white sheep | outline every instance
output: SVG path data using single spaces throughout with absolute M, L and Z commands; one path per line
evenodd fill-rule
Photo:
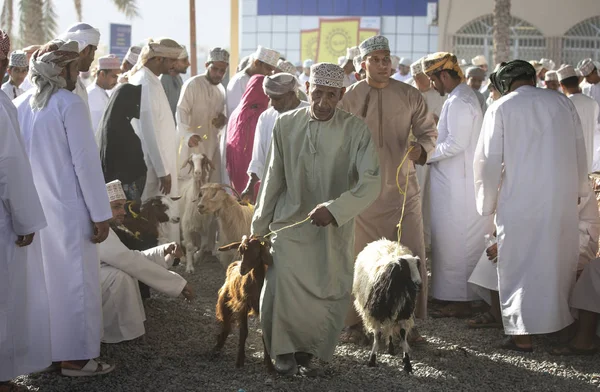
M 180 209 L 182 213 L 181 224 L 182 242 L 187 252 L 186 257 L 186 272 L 190 273 L 194 272 L 194 262 L 195 258 L 201 260 L 206 252 L 215 253 L 216 242 L 213 233 L 211 236 L 211 230 L 215 221 L 215 217 L 211 214 L 201 214 L 196 207 L 201 195 L 201 187 L 207 183 L 211 174 L 214 170 L 214 165 L 205 154 L 191 154 L 183 168 L 189 166 L 191 173 L 193 170 L 193 176 L 182 185 L 181 190 L 182 197 L 180 203 Z
M 420 259 L 412 254 L 409 249 L 393 241 L 382 239 L 366 245 L 363 251 L 359 253 L 355 266 L 353 293 L 355 298 L 354 305 L 362 320 L 366 331 L 374 334 L 374 342 L 368 364 L 370 366 L 376 366 L 376 354 L 381 342 L 389 342 L 389 351 L 393 356 L 394 352 L 392 337 L 398 332 L 402 340 L 404 370 L 408 373 L 412 372 L 409 354 L 410 348 L 407 341 L 407 337 L 414 324 L 414 312 L 416 300 L 422 282 L 419 271 L 420 265 Z
M 198 210 L 201 214 L 213 214 L 217 219 L 219 230 L 219 244 L 228 244 L 239 241 L 245 235 L 250 235 L 250 227 L 254 210 L 253 206 L 241 204 L 235 197 L 227 193 L 225 185 L 213 183 L 202 186 L 201 191 L 201 198 L 197 206 Z M 236 251 L 230 251 L 219 253 L 219 259 L 225 270 L 233 262 L 236 255 Z

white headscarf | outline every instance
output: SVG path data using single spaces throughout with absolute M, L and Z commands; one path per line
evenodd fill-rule
M 97 47 L 99 44 L 100 38 L 100 34 L 99 30 L 86 23 L 79 23 L 70 27 L 66 32 L 62 34 L 59 38 L 64 41 L 77 41 L 79 45 L 79 52 L 83 51 L 86 47 L 91 45 Z
M 79 58 L 79 45 L 77 41 L 72 41 L 66 42 L 60 39 L 56 39 L 43 46 L 37 51 L 33 55 L 30 62 L 30 78 L 35 87 L 35 91 L 31 97 L 30 102 L 30 106 L 35 110 L 42 110 L 47 104 L 51 96 L 61 88 L 66 87 L 66 80 L 60 75 L 64 68 L 71 62 Z

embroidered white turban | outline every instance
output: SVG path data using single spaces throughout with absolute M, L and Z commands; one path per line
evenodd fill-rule
M 591 74 L 594 70 L 596 68 L 594 63 L 591 58 L 586 58 L 588 59 L 583 60 L 579 66 L 580 67 L 578 67 L 584 77 L 585 77 Z
M 478 55 L 471 60 L 471 62 L 474 66 L 479 67 L 484 65 L 488 65 L 486 58 L 482 55 Z
M 296 67 L 291 62 L 282 60 L 279 60 L 277 67 L 280 70 L 285 73 L 289 73 L 290 74 L 295 75 L 296 71 Z
M 122 183 L 118 179 L 113 181 L 106 184 L 107 194 L 108 192 L 109 201 L 112 202 L 120 200 L 126 200 L 126 196 L 122 187 Z
M 0 30 L 0 60 L 4 60 L 8 58 L 8 56 L 10 49 L 10 40 L 9 35 L 2 30 Z
M 314 64 L 311 68 L 310 78 L 309 80 L 310 84 L 314 85 L 318 85 L 339 88 L 343 88 L 344 72 L 342 68 L 335 64 L 331 63 L 320 63 Z
M 547 71 L 544 79 L 546 81 L 558 81 L 558 76 L 556 71 Z
M 363 58 L 373 52 L 383 50 L 390 51 L 389 42 L 387 38 L 383 36 L 379 35 L 377 36 L 371 37 L 362 42 L 359 46 L 360 54 Z
M 253 57 L 255 59 L 263 62 L 276 68 L 280 55 L 280 53 L 274 50 L 263 47 L 259 45 Z
M 419 74 L 423 73 L 422 58 L 410 65 L 411 74 L 413 77 Z
M 209 55 L 207 61 L 208 63 L 215 62 L 224 62 L 229 64 L 230 56 L 229 52 L 223 48 L 217 47 L 210 50 Z
M 19 50 L 15 50 L 17 51 L 14 51 L 10 54 L 9 67 L 27 68 L 28 66 L 27 55 L 24 51 Z

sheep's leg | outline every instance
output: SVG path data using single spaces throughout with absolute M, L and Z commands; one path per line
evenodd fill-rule
M 374 367 L 376 366 L 376 362 L 377 350 L 378 352 L 380 342 L 382 338 L 382 333 L 381 331 L 377 331 L 375 332 L 374 333 L 374 341 L 373 345 L 368 364 L 369 367 Z
M 403 370 L 407 373 L 412 373 L 413 371 L 409 356 L 410 348 L 410 347 L 407 341 L 407 337 L 408 333 L 407 333 L 406 329 L 402 328 L 400 331 L 400 335 L 402 340 L 403 358 L 403 366 L 404 364 Z
M 396 352 L 395 347 L 393 341 L 393 334 L 389 336 L 389 340 L 388 351 L 389 355 L 395 355 Z
M 217 337 L 217 343 L 213 350 L 217 354 L 223 347 L 228 336 L 230 334 L 233 314 L 230 308 L 226 304 L 226 300 L 224 297 L 220 297 L 217 305 L 220 309 L 223 317 L 223 320 L 221 324 L 221 331 Z
M 240 368 L 244 366 L 245 358 L 245 344 L 248 334 L 248 313 L 244 308 L 241 312 L 239 319 L 240 330 L 239 335 L 239 340 L 238 353 L 236 363 L 236 368 Z

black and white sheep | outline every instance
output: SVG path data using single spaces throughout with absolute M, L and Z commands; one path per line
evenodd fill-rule
M 392 339 L 394 335 L 399 334 L 402 342 L 404 370 L 410 373 L 412 369 L 409 356 L 410 348 L 407 341 L 407 337 L 414 324 L 414 313 L 417 296 L 422 283 L 419 271 L 420 265 L 420 259 L 412 254 L 409 249 L 393 241 L 382 239 L 368 244 L 357 257 L 354 276 L 353 293 L 355 298 L 354 305 L 362 319 L 366 332 L 374 334 L 374 342 L 368 364 L 375 367 L 377 351 L 382 342 L 389 342 L 389 351 L 393 356 L 394 350 Z

